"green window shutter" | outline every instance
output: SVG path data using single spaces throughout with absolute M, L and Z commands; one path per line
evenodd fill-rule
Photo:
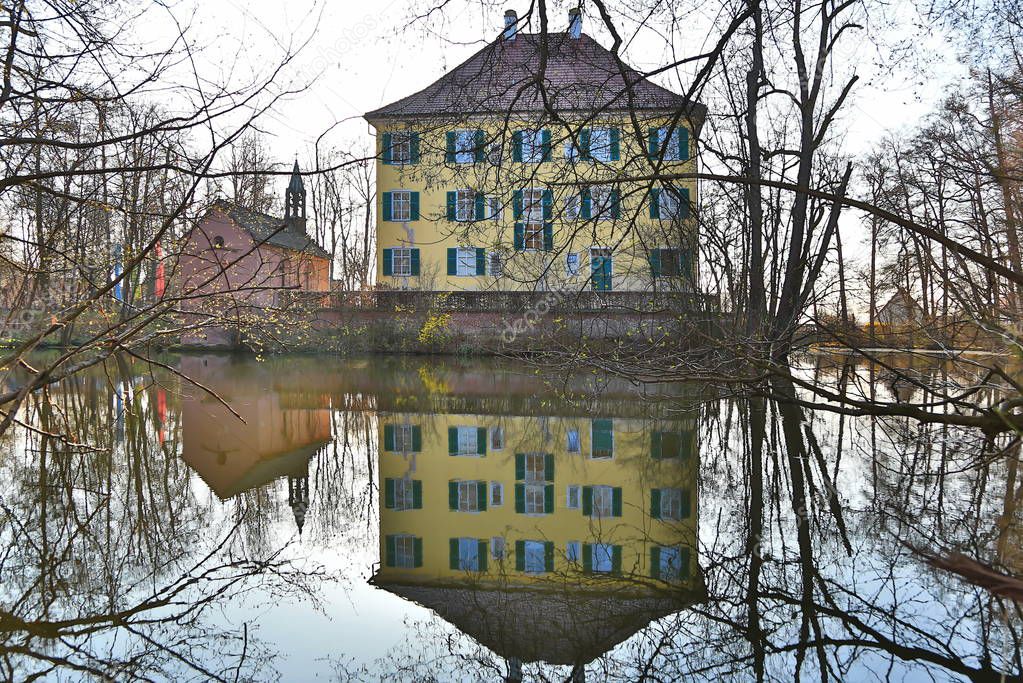
M 542 210 L 543 220 L 548 221 L 552 219 L 553 215 L 553 192 L 549 189 L 544 189 L 541 196 L 542 200 Z
M 448 427 L 448 451 L 450 455 L 454 455 L 458 453 L 458 434 L 457 427 Z
M 544 510 L 545 514 L 552 514 L 554 511 L 554 484 L 546 484 L 544 490 Z
M 456 221 L 456 213 L 457 193 L 454 191 L 448 191 L 446 194 L 446 219 L 449 221 Z
M 522 162 L 523 158 L 522 141 L 522 131 L 514 131 L 512 136 L 513 144 L 513 162 Z
M 661 490 L 656 488 L 651 490 L 651 497 L 650 514 L 653 519 L 661 519 Z
M 391 276 L 393 273 L 393 254 L 391 248 L 383 249 L 383 276 Z
M 423 540 L 419 537 L 413 537 L 413 564 L 415 568 L 419 568 L 423 566 Z
M 579 159 L 582 160 L 587 161 L 591 159 L 591 132 L 589 128 L 585 128 L 579 131 Z
M 615 220 L 619 219 L 621 214 L 620 203 L 620 190 L 616 189 L 612 189 L 610 196 L 610 204 L 609 209 L 611 218 Z
M 582 512 L 584 516 L 592 516 L 592 486 L 583 486 L 582 491 Z
M 662 459 L 662 432 L 658 431 L 651 432 L 651 443 L 650 452 L 653 459 Z M 652 250 L 651 254 L 660 250 Z M 656 269 L 653 273 L 657 274 Z M 652 255 L 650 259 L 654 259 Z
M 485 143 L 485 135 L 483 130 L 477 129 L 474 134 L 474 161 L 478 163 L 484 161 Z
M 545 481 L 552 482 L 554 481 L 554 458 L 553 454 L 549 453 L 544 455 L 544 465 Z
M 544 543 L 544 552 L 545 572 L 554 572 L 554 543 L 549 541 Z
M 689 133 L 687 129 L 679 125 L 678 130 L 678 158 L 681 160 L 689 160 Z
M 592 559 L 593 551 L 592 545 L 585 542 L 582 546 L 583 566 L 583 570 L 587 573 L 592 572 L 593 563 Z
M 382 221 L 388 222 L 392 220 L 392 204 L 391 200 L 392 194 L 391 192 L 384 192 L 382 195 Z
M 524 225 L 521 223 L 515 223 L 514 228 L 514 249 L 518 251 L 524 250 Z
M 420 194 L 418 191 L 410 192 L 410 221 L 418 221 L 420 218 Z
M 549 130 L 545 129 L 541 131 L 541 147 L 542 155 L 541 159 L 543 162 L 547 162 L 551 161 L 552 155 L 551 131 Z
M 609 419 L 594 419 L 591 421 L 592 427 L 592 452 L 603 451 L 613 454 L 613 422 Z
M 683 489 L 681 495 L 681 516 L 684 520 L 691 516 L 691 493 L 689 489 Z
M 553 251 L 553 224 L 547 221 L 543 226 L 543 238 L 544 242 L 543 246 L 545 251 Z
M 410 164 L 418 164 L 420 160 L 420 140 L 419 133 L 411 133 L 410 138 Z
M 684 547 L 680 549 L 680 563 L 679 576 L 683 579 L 688 579 L 690 576 L 690 569 L 691 555 L 689 547 Z
M 412 428 L 412 451 L 417 452 L 421 452 L 422 448 L 422 435 L 421 426 L 415 424 Z M 418 253 L 418 249 L 414 251 Z
M 612 490 L 612 517 L 622 517 L 622 487 L 614 487 Z
M 457 248 L 447 248 L 447 275 L 452 276 L 457 274 Z
M 413 492 L 413 509 L 423 509 L 423 501 L 422 480 L 413 480 L 412 482 Z
M 487 429 L 484 427 L 477 427 L 477 455 L 486 455 L 487 449 Z M 479 266 L 482 257 L 483 249 L 477 249 L 477 267 L 479 270 Z
M 515 567 L 517 571 L 525 571 L 525 541 L 517 540 L 515 543 Z
M 455 149 L 456 141 L 456 134 L 453 130 L 446 133 L 446 154 L 445 158 L 447 163 L 454 163 L 456 159 Z
M 583 188 L 580 192 L 580 218 L 587 220 L 592 217 L 592 194 L 590 188 Z
M 616 128 L 612 128 L 610 131 L 610 157 L 611 161 L 620 161 L 620 139 L 621 135 L 620 130 Z
M 384 430 L 384 450 L 391 452 L 395 451 L 394 429 L 394 425 L 385 425 Z
M 657 160 L 659 153 L 659 130 L 656 128 L 650 128 L 648 131 L 648 151 L 648 158 L 651 160 Z
M 396 537 L 393 535 L 387 535 L 385 538 L 385 565 L 388 567 L 394 567 L 396 563 L 395 559 L 396 557 Z
M 521 453 L 515 453 L 515 477 L 516 481 L 521 481 L 525 479 L 525 454 Z
M 514 488 L 515 504 L 515 512 L 521 514 L 525 514 L 525 485 L 522 483 L 516 483 Z
M 622 573 L 622 548 L 619 544 L 612 546 L 612 573 L 617 575 Z
M 385 478 L 385 508 L 392 509 L 395 507 L 395 480 L 392 478 Z
M 458 481 L 449 481 L 448 488 L 449 506 L 449 510 L 454 511 L 458 510 L 459 505 L 458 486 Z
M 417 247 L 410 250 L 411 257 L 410 260 L 411 276 L 420 276 L 420 251 Z
M 388 164 L 392 163 L 392 137 L 391 133 L 383 133 L 382 138 L 382 160 L 384 164 Z
M 650 576 L 655 579 L 660 579 L 660 562 L 661 548 L 658 546 L 652 546 L 650 549 Z
M 484 220 L 486 216 L 486 196 L 482 193 L 476 193 L 474 200 L 474 217 L 476 221 Z
M 483 512 L 487 510 L 487 482 L 483 481 L 479 481 L 477 484 L 477 503 L 479 511 Z
M 476 248 L 475 259 L 476 271 L 476 275 L 485 275 L 485 267 L 486 261 L 484 248 Z M 485 447 L 485 438 L 482 441 Z M 484 433 L 485 436 L 485 429 L 483 429 Z
M 680 196 L 679 199 L 679 217 L 684 219 L 689 217 L 690 213 L 690 197 L 688 188 L 676 188 Z
M 650 249 L 648 256 L 652 278 L 661 276 L 661 249 Z M 659 453 L 660 443 L 660 433 L 655 431 L 652 435 L 652 450 L 653 448 L 653 442 L 656 441 L 658 453 Z M 656 458 L 660 458 L 660 454 L 653 456 Z
M 459 539 L 455 538 L 451 538 L 449 541 L 449 567 L 453 570 L 459 570 Z
M 515 190 L 513 193 L 513 218 L 517 220 L 521 219 L 523 214 L 523 190 Z
M 478 543 L 477 555 L 478 561 L 478 571 L 483 572 L 488 572 L 488 542 L 485 540 L 479 540 Z
M 649 214 L 651 219 L 660 219 L 660 208 L 659 204 L 660 188 L 651 188 L 649 192 Z

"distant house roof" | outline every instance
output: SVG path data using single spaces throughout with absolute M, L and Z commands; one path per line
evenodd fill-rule
M 892 323 L 890 322 L 902 323 L 922 320 L 924 316 L 924 310 L 911 293 L 904 288 L 899 287 L 889 300 L 878 309 L 877 314 L 878 321 Z
M 547 33 L 546 65 L 541 66 L 542 47 L 541 34 L 519 34 L 512 40 L 499 38 L 423 90 L 365 114 L 367 120 L 409 117 L 541 112 L 545 110 L 541 88 L 534 82 L 542 73 L 544 89 L 553 108 L 562 112 L 578 111 L 681 110 L 700 126 L 706 113 L 706 107 L 651 82 L 629 66 L 619 63 L 615 55 L 586 34 L 574 39 L 566 33 Z
M 329 259 L 331 255 L 294 224 L 288 223 L 282 218 L 276 217 L 224 200 L 219 200 L 211 207 L 223 211 L 231 220 L 250 234 L 254 240 L 290 250 Z

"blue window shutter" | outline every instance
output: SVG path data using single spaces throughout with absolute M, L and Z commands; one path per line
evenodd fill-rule
M 484 131 L 477 129 L 474 134 L 474 161 L 478 163 L 484 161 L 485 143 L 485 136 Z
M 580 130 L 578 138 L 579 140 L 579 160 L 588 161 L 591 159 L 591 132 L 589 128 L 585 128 Z
M 458 453 L 458 432 L 457 427 L 448 427 L 448 451 L 450 455 L 454 455 Z
M 385 508 L 392 509 L 395 507 L 395 480 L 392 478 L 385 478 Z
M 619 219 L 621 215 L 620 202 L 620 190 L 616 189 L 613 189 L 610 194 L 610 204 L 609 208 L 610 212 L 610 217 L 615 220 Z
M 515 190 L 513 194 L 513 219 L 518 220 L 522 218 L 523 210 L 523 190 Z
M 611 161 L 620 161 L 620 130 L 616 128 L 612 128 L 610 131 L 610 157 Z
M 388 248 L 383 250 L 383 276 L 391 276 L 393 273 L 393 254 L 392 249 Z
M 543 226 L 543 247 L 545 251 L 553 251 L 553 224 L 547 221 Z
M 552 219 L 553 215 L 553 193 L 549 188 L 542 191 L 542 204 L 543 220 L 548 221 Z
M 547 129 L 541 130 L 541 153 L 542 151 L 541 161 L 546 162 L 550 162 L 552 155 L 551 131 Z
M 678 156 L 679 160 L 689 160 L 689 133 L 687 129 L 679 125 L 678 130 Z
M 419 537 L 413 537 L 413 565 L 416 569 L 422 567 L 423 563 L 423 540 Z
M 659 155 L 659 129 L 655 128 L 650 128 L 648 131 L 648 158 L 651 160 L 656 160 Z
M 485 275 L 485 265 L 486 261 L 484 248 L 476 248 L 475 259 L 476 271 L 476 275 Z M 485 436 L 486 429 L 480 428 L 484 437 L 481 443 L 485 446 L 486 441 Z
M 395 450 L 394 425 L 385 425 L 384 430 L 384 451 L 392 452 Z
M 690 203 L 689 188 L 676 188 L 679 195 L 679 217 L 684 219 L 689 217 L 690 213 Z
M 661 249 L 649 249 L 649 260 L 652 278 L 661 276 Z M 652 435 L 652 454 L 656 452 L 655 458 L 660 458 L 660 433 L 655 431 Z
M 592 194 L 590 188 L 583 188 L 580 192 L 580 217 L 585 220 L 591 219 L 592 214 Z
M 388 164 L 392 163 L 392 137 L 391 133 L 382 133 L 382 160 L 384 164 Z
M 391 192 L 384 192 L 382 195 L 382 221 L 392 221 L 392 206 L 391 202 L 392 194 Z
M 479 221 L 485 219 L 486 207 L 486 196 L 482 193 L 476 193 L 474 200 L 474 214 L 475 220 Z
M 650 210 L 650 218 L 655 219 L 660 219 L 660 209 L 659 204 L 660 188 L 651 188 L 649 192 Z
M 458 510 L 458 491 L 459 487 L 457 481 L 449 481 L 448 487 L 449 501 L 449 510 L 454 511 Z
M 417 247 L 410 250 L 410 256 L 411 276 L 420 276 L 420 251 Z M 418 428 L 419 427 L 415 427 L 414 430 Z M 415 431 L 412 433 L 415 434 Z
M 660 562 L 661 548 L 658 546 L 651 546 L 650 551 L 650 569 L 651 577 L 655 579 L 660 579 Z
M 410 164 L 418 164 L 420 160 L 420 140 L 419 133 L 410 133 Z
M 420 217 L 420 194 L 418 191 L 410 192 L 410 221 L 418 221 Z
M 515 512 L 521 514 L 525 513 L 525 498 L 524 489 L 525 485 L 520 482 L 515 484 L 514 488 L 515 506 Z
M 650 514 L 653 519 L 661 519 L 661 489 L 651 489 L 651 497 Z
M 477 455 L 486 455 L 487 449 L 487 429 L 484 427 L 477 427 Z M 485 260 L 484 256 L 485 250 L 482 248 L 478 248 L 476 253 L 477 261 L 477 274 L 483 274 L 483 264 L 485 264 Z
M 521 223 L 515 223 L 514 228 L 514 249 L 518 251 L 524 250 L 524 225 Z
M 446 194 L 446 217 L 448 221 L 456 221 L 456 213 L 457 193 L 454 191 L 448 191 Z
M 512 136 L 513 142 L 513 162 L 522 162 L 523 158 L 522 141 L 522 131 L 514 131 Z
M 446 153 L 445 158 L 447 163 L 454 163 L 456 159 L 455 146 L 456 148 L 456 132 L 452 131 L 448 131 L 446 134 Z
M 517 540 L 515 543 L 515 563 L 517 571 L 525 571 L 525 541 Z

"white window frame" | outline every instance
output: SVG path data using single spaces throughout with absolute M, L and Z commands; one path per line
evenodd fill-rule
M 566 509 L 570 509 L 577 510 L 581 508 L 581 486 L 576 484 L 566 486 Z
M 659 568 L 659 574 L 662 580 L 669 581 L 676 581 L 682 579 L 682 554 L 680 546 L 660 546 Z M 671 572 L 671 560 L 675 558 L 677 566 Z
M 492 559 L 497 560 L 502 560 L 505 558 L 506 548 L 506 542 L 504 536 L 495 536 L 491 538 L 490 547 L 490 554 Z
M 668 161 L 677 161 L 681 160 L 679 152 L 679 145 L 680 127 L 675 125 L 669 138 L 668 133 L 668 127 L 662 127 L 657 129 L 658 145 L 658 151 L 664 150 L 663 160 Z M 668 145 L 667 149 L 664 145 Z
M 504 449 L 505 441 L 503 426 L 494 426 L 489 428 L 488 433 L 488 448 L 492 451 L 500 451 Z
M 395 535 L 395 568 L 411 569 L 415 567 L 415 554 L 414 550 L 415 542 L 415 536 L 408 534 Z
M 412 163 L 412 145 L 413 133 L 410 131 L 396 131 L 391 133 L 390 163 L 397 165 L 406 165 Z
M 580 260 L 581 260 L 578 252 L 566 252 L 565 271 L 567 277 L 578 277 L 581 272 Z
M 667 186 L 663 186 L 658 194 L 659 215 L 661 220 L 668 219 L 678 219 L 683 198 L 677 195 Z
M 568 541 L 566 544 L 566 561 L 575 564 L 580 564 L 582 561 L 581 542 L 577 541 Z
M 476 276 L 476 247 L 457 247 L 456 252 L 456 276 Z
M 412 191 L 408 190 L 399 189 L 390 191 L 391 207 L 391 222 L 407 222 L 411 220 L 411 201 Z
M 538 223 L 542 225 L 544 220 L 543 211 L 543 198 L 546 188 L 540 187 L 529 187 L 522 190 L 521 222 L 526 223 Z
M 504 253 L 499 250 L 487 250 L 487 262 L 486 266 L 488 275 L 494 277 L 502 277 L 504 269 Z
M 503 483 L 495 481 L 489 483 L 488 500 L 488 505 L 491 507 L 501 507 L 504 503 L 504 490 Z
M 476 133 L 476 129 L 459 129 L 454 131 L 455 135 L 454 151 L 455 163 L 463 164 L 475 162 Z
M 524 493 L 525 513 L 537 515 L 546 513 L 545 508 L 545 503 L 546 483 L 526 483 L 524 486 Z
M 565 206 L 563 215 L 566 220 L 572 221 L 579 220 L 581 213 L 582 200 L 580 192 L 572 192 L 565 197 L 564 204 Z
M 543 129 L 537 129 L 535 130 L 524 130 L 520 131 L 521 146 L 521 155 L 523 163 L 539 163 L 543 161 Z
M 599 573 L 609 573 L 613 571 L 614 562 L 613 555 L 613 545 L 604 543 L 594 543 L 591 549 L 591 571 Z M 606 568 L 604 568 L 606 560 Z
M 459 553 L 458 554 L 458 565 L 460 571 L 479 571 L 480 564 L 479 551 L 479 543 L 478 539 L 465 537 L 460 537 L 458 540 Z M 474 566 L 470 566 L 469 558 L 474 560 Z
M 592 486 L 591 513 L 591 517 L 599 519 L 611 518 L 613 515 L 613 498 L 614 494 L 613 487 L 604 485 Z M 604 509 L 606 503 L 606 513 Z
M 673 521 L 680 521 L 682 518 L 682 508 L 683 492 L 681 488 L 662 488 L 660 491 L 660 518 L 664 520 Z
M 399 277 L 409 277 L 412 275 L 411 262 L 411 257 L 412 251 L 410 247 L 391 247 L 392 259 L 392 276 Z
M 611 161 L 611 129 L 604 127 L 595 127 L 590 129 L 590 146 L 589 155 L 592 160 L 606 163 Z M 605 138 L 600 142 L 599 138 Z
M 457 482 L 458 500 L 457 510 L 460 512 L 467 512 L 472 513 L 479 512 L 478 494 L 478 490 L 480 482 L 475 480 L 462 480 Z
M 566 451 L 569 453 L 581 453 L 581 437 L 579 429 L 575 428 L 567 430 L 566 437 Z M 574 436 L 574 445 L 573 442 L 573 434 Z
M 414 426 L 407 423 L 394 425 L 394 452 L 405 453 L 413 451 L 413 438 Z
M 523 564 L 525 572 L 531 574 L 539 574 L 546 573 L 546 568 L 545 545 L 543 541 L 528 540 L 524 542 L 524 551 L 525 555 Z M 539 568 L 536 568 L 537 558 L 539 558 Z
M 456 426 L 458 451 L 455 455 L 479 456 L 478 441 L 478 429 L 474 426 Z M 470 450 L 463 444 L 467 444 L 471 436 L 472 446 Z
M 500 220 L 502 209 L 500 198 L 496 196 L 487 196 L 485 199 L 485 213 L 484 220 Z
M 540 223 L 523 223 L 523 247 L 525 251 L 542 251 L 544 238 L 544 226 L 542 222 Z
M 592 218 L 599 221 L 608 221 L 613 220 L 611 209 L 611 200 L 613 196 L 614 187 L 607 185 L 595 185 L 590 187 L 591 215 Z
M 394 480 L 394 511 L 401 511 L 414 509 L 414 488 L 413 481 L 407 477 L 403 477 Z
M 524 462 L 525 470 L 524 475 L 526 483 L 542 483 L 546 482 L 546 453 L 539 452 L 524 453 Z M 537 462 L 539 462 L 539 471 L 536 466 Z M 536 476 L 538 471 L 540 476 Z

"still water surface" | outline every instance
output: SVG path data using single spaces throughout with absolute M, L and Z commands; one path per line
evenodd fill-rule
M 495 360 L 286 358 L 267 360 L 210 354 L 165 359 L 176 371 L 124 361 L 85 373 L 32 399 L 0 450 L 2 501 L 0 640 L 3 677 L 15 680 L 376 680 L 1019 680 L 1020 608 L 927 563 L 918 552 L 956 551 L 1020 571 L 1015 459 L 978 457 L 984 446 L 977 436 L 880 420 L 854 420 L 717 395 L 700 385 L 638 386 L 599 375 L 544 372 Z M 766 421 L 767 442 L 754 450 L 749 439 L 752 411 Z

